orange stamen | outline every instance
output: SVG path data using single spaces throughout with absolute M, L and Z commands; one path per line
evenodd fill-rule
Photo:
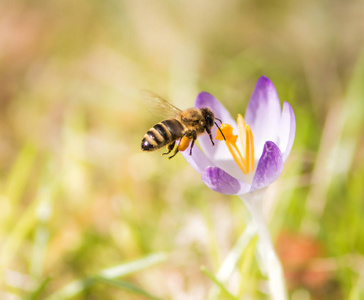
M 246 124 L 243 117 L 239 113 L 237 121 L 239 132 L 239 136 L 242 148 L 243 154 L 241 154 L 239 149 L 236 144 L 237 139 L 238 135 L 233 135 L 233 129 L 231 125 L 225 123 L 221 125 L 221 130 L 226 139 L 224 138 L 219 130 L 217 130 L 216 135 L 216 139 L 220 140 L 220 141 L 224 140 L 227 146 L 229 151 L 233 157 L 234 160 L 243 172 L 244 174 L 248 174 L 250 170 L 254 172 L 254 144 L 253 135 L 250 126 Z
M 239 131 L 239 135 L 241 144 L 243 151 L 245 160 L 244 161 L 247 170 L 249 173 L 249 151 L 245 150 L 248 149 L 249 149 L 249 136 L 246 130 L 246 126 L 247 126 L 244 119 L 243 118 L 239 113 L 238 115 L 237 122 Z

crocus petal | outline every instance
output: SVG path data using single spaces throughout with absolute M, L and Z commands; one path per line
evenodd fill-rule
M 227 173 L 223 170 L 217 167 L 207 167 L 202 173 L 202 181 L 211 189 L 222 194 L 231 195 L 237 195 L 246 193 L 250 190 L 251 186 L 248 184 L 238 180 Z
M 282 171 L 283 167 L 283 161 L 281 152 L 278 146 L 274 143 L 270 141 L 267 141 L 264 146 L 263 152 L 259 160 L 255 174 L 252 183 L 252 187 L 251 191 L 259 189 L 264 187 L 274 182 L 278 178 Z
M 294 112 L 290 104 L 284 101 L 283 108 L 279 130 L 278 144 L 280 149 L 281 149 L 283 156 L 283 160 L 284 162 L 287 158 L 290 152 L 294 142 L 296 125 Z
M 182 155 L 186 160 L 194 169 L 200 173 L 209 166 L 215 165 L 203 154 L 203 153 L 196 144 L 192 149 L 192 153 L 190 156 L 190 149 L 191 145 L 189 145 L 187 149 L 185 151 L 181 152 Z
M 219 119 L 224 123 L 231 124 L 235 133 L 237 134 L 238 128 L 235 120 L 231 116 L 224 106 L 212 95 L 206 92 L 201 92 L 197 97 L 195 103 L 195 107 L 201 108 L 208 107 L 214 112 L 215 117 Z M 199 137 L 199 141 L 201 148 L 210 160 L 226 160 L 231 159 L 231 156 L 225 144 L 226 143 L 217 142 L 215 139 L 216 133 L 216 129 L 215 125 L 212 129 L 212 135 L 214 140 L 215 146 L 213 146 L 209 137 L 207 134 L 205 134 Z M 219 121 L 216 122 L 219 124 Z
M 276 90 L 272 82 L 268 78 L 263 76 L 258 81 L 252 95 L 246 111 L 245 118 L 246 123 L 251 127 L 254 137 L 255 153 L 259 155 L 263 150 L 264 143 L 270 140 L 275 141 L 277 136 L 277 131 L 280 125 L 281 113 L 281 109 L 280 104 Z M 260 158 L 256 155 L 256 159 Z

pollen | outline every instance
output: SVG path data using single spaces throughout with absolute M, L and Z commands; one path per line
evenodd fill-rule
M 188 138 L 189 137 L 183 136 L 178 146 L 178 150 L 182 152 L 183 151 L 185 151 L 189 145 L 190 141 L 192 141 Z
M 233 135 L 233 128 L 230 124 L 224 123 L 221 126 L 221 133 L 219 129 L 216 132 L 216 139 L 222 141 L 224 140 L 232 156 L 234 160 L 246 176 L 250 171 L 254 171 L 254 143 L 252 131 L 249 125 L 245 123 L 244 118 L 239 114 L 237 119 L 238 129 L 238 135 Z M 242 153 L 236 144 L 238 136 L 241 144 Z M 224 139 L 223 134 L 226 138 Z
M 226 123 L 222 123 L 220 129 L 222 130 L 217 130 L 216 135 L 216 139 L 222 141 L 226 139 L 226 141 L 232 142 L 234 144 L 236 143 L 238 135 L 233 135 L 233 129 L 231 125 Z M 222 134 L 223 132 L 223 136 Z

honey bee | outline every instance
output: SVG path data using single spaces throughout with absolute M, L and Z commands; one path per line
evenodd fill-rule
M 174 148 L 173 154 L 167 158 L 171 159 L 180 151 L 185 151 L 191 142 L 190 155 L 192 154 L 192 149 L 198 136 L 206 132 L 209 135 L 212 145 L 214 145 L 211 129 L 215 124 L 222 133 L 220 128 L 215 120 L 222 121 L 217 119 L 211 109 L 207 107 L 203 108 L 190 108 L 185 110 L 181 110 L 168 102 L 168 101 L 156 95 L 149 92 L 144 92 L 145 95 L 151 109 L 160 114 L 161 113 L 167 114 L 171 117 L 156 124 L 146 132 L 141 143 L 141 149 L 144 151 L 154 151 L 164 146 L 167 146 L 167 152 L 161 155 L 169 155 Z M 176 141 L 180 141 L 176 147 Z

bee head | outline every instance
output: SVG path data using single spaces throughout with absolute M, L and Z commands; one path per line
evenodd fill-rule
M 210 108 L 202 108 L 201 110 L 204 118 L 206 122 L 206 128 L 211 129 L 213 126 L 215 121 L 215 117 L 214 114 Z

